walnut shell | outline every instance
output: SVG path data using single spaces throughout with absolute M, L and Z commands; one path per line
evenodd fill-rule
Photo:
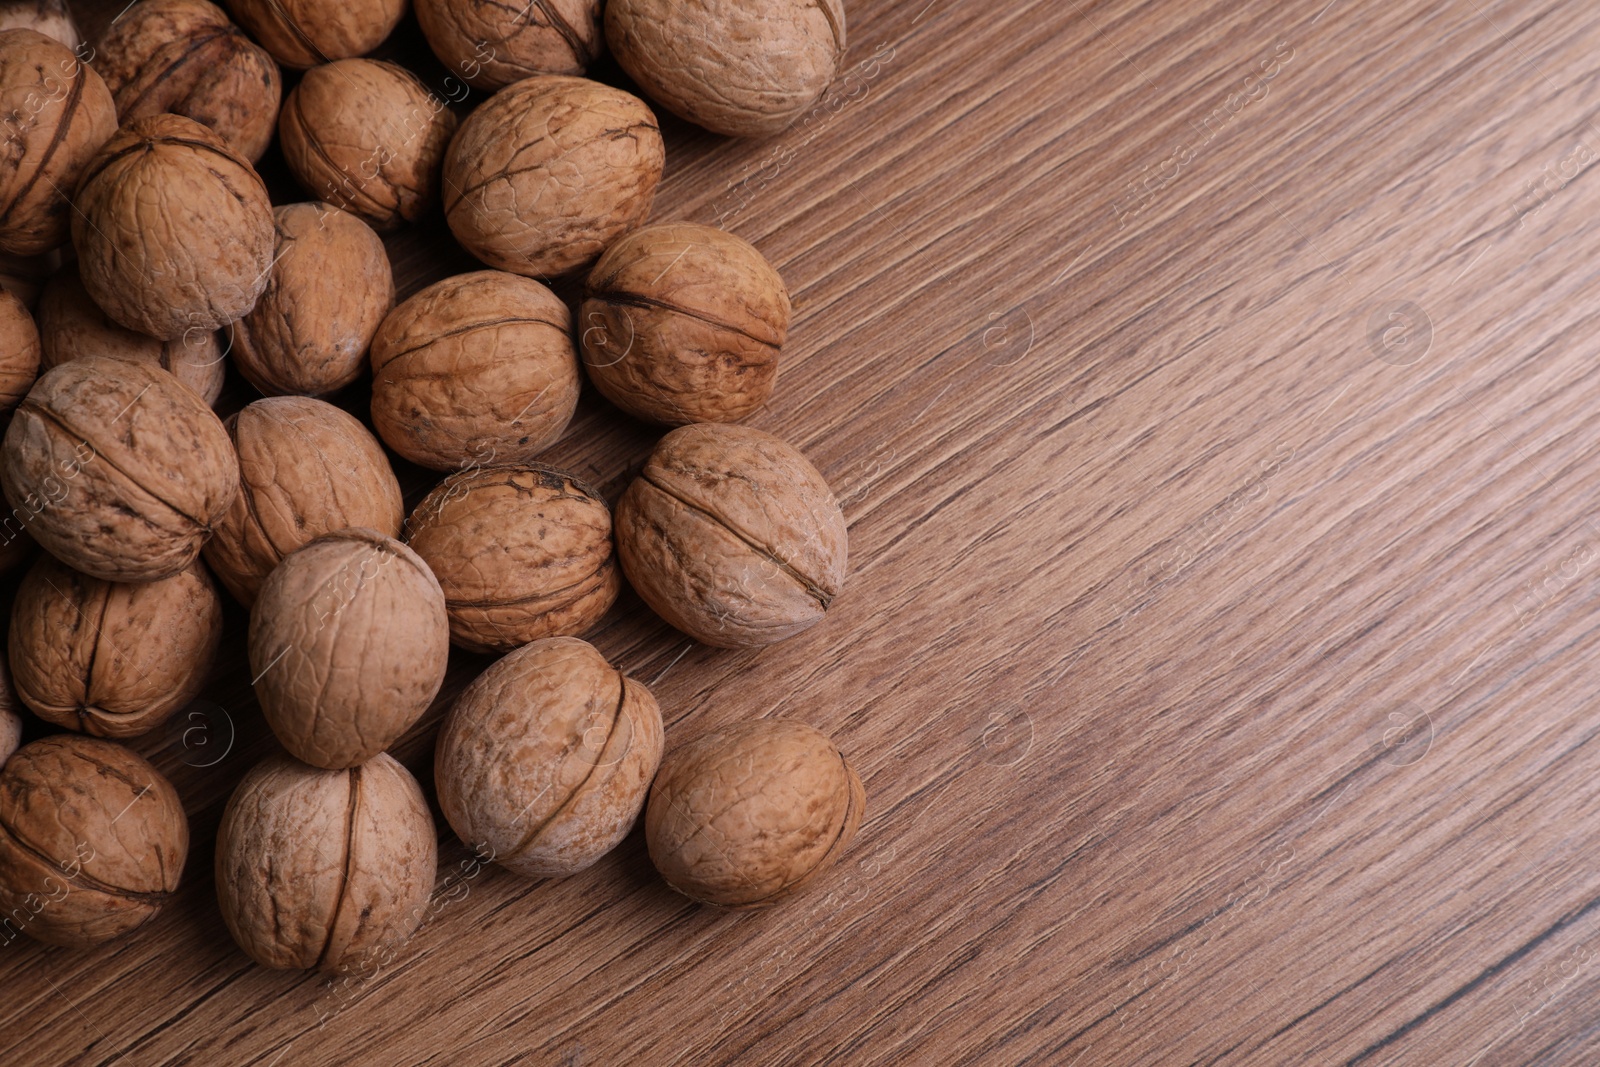
M 789 327 L 790 303 L 782 278 L 751 244 L 718 228 L 685 222 L 649 224 L 622 237 L 606 251 L 590 273 L 580 314 L 580 341 L 588 377 L 608 399 L 635 417 L 667 425 L 738 421 L 753 413 L 769 399 L 777 376 L 779 352 Z
M 395 292 L 391 265 L 381 238 L 359 217 L 324 203 L 302 203 L 278 207 L 274 213 L 278 247 L 267 287 L 253 309 L 235 325 L 234 362 L 244 376 L 263 394 L 327 395 L 353 382 L 365 367 L 368 348 L 385 315 L 393 308 Z
M 20 746 L 23 727 L 23 721 L 4 658 L 0 656 L 0 768 Z
M 40 334 L 33 317 L 20 299 L 8 291 L 0 290 L 0 412 L 8 411 L 17 406 L 32 386 L 40 370 L 41 354 Z
M 188 850 L 188 823 L 176 790 L 148 761 L 116 743 L 76 735 L 54 735 L 21 747 L 0 770 L 0 915 L 39 941 L 84 948 L 123 935 L 153 918 L 176 889 Z
M 494 0 L 416 0 L 415 11 L 425 37 L 438 59 L 474 88 L 492 91 L 536 74 L 582 75 L 604 50 L 600 0 L 532 0 L 525 6 L 508 5 Z
M 805 888 L 837 859 L 857 832 L 866 805 L 863 787 L 855 771 L 827 737 L 808 725 L 781 720 L 763 720 L 736 724 L 711 732 L 667 755 L 650 794 L 645 821 L 648 850 L 653 863 L 672 888 L 700 902 L 738 909 L 769 907 Z
M 815 104 L 833 80 L 847 44 L 843 0 L 609 0 L 605 17 L 606 38 L 619 63 L 649 97 L 673 112 L 712 131 L 733 136 L 765 137 L 782 131 Z
M 432 819 L 419 784 L 403 766 L 383 753 L 349 770 L 317 770 L 282 754 L 269 757 L 245 775 L 226 805 L 217 838 L 215 874 L 220 909 L 233 939 L 254 960 L 266 967 L 316 969 L 336 973 L 366 973 L 382 968 L 419 925 L 433 887 L 437 861 L 437 842 Z
M 0 30 L 19 28 L 34 30 L 59 42 L 69 49 L 77 51 L 82 42 L 82 38 L 67 8 L 65 0 L 3 0 L 0 4 Z
M 664 436 L 618 503 L 614 519 L 618 556 L 627 578 L 644 601 L 669 623 L 705 644 L 721 647 L 750 647 L 774 643 L 818 623 L 845 581 L 847 537 L 845 519 L 823 477 L 796 449 L 770 434 L 744 426 L 709 423 L 679 428 Z
M 447 478 L 420 502 L 406 524 L 408 543 L 430 567 L 444 591 L 453 642 L 469 651 L 502 653 L 540 638 L 582 634 L 599 622 L 619 594 L 621 578 L 614 561 L 610 513 L 599 494 L 569 474 L 548 466 L 471 469 Z
M 0 30 L 0 112 L 5 139 L 0 148 L 0 251 L 28 257 L 58 247 L 68 239 L 71 213 L 69 198 L 91 159 L 116 129 L 116 113 L 112 98 L 99 74 L 84 64 L 66 46 L 31 29 Z
M 581 388 L 567 305 L 539 282 L 501 272 L 480 271 L 445 279 L 406 299 L 387 316 L 370 346 L 373 375 L 371 414 L 377 432 L 392 449 L 411 461 L 436 470 L 526 461 L 556 442 L 571 420 Z
M 371 52 L 389 36 L 406 11 L 406 0 L 342 0 L 336 3 L 325 0 L 228 0 L 228 6 L 235 19 L 283 65 L 300 70 Z
M 154 581 L 177 573 L 191 564 L 238 491 L 238 467 L 224 427 L 199 396 L 168 373 L 151 364 L 89 355 L 46 371 L 15 412 L 0 451 L 0 478 L 29 532 L 48 551 L 77 570 L 110 581 Z
M 205 558 L 224 586 L 247 608 L 253 606 L 263 581 L 286 555 L 317 537 L 351 527 L 368 527 L 390 538 L 399 536 L 404 509 L 400 486 L 381 446 L 356 418 L 325 402 L 305 397 L 274 397 L 254 402 L 225 422 L 239 458 L 241 490 L 204 549 Z
M 204 567 L 196 563 L 168 579 L 144 583 L 113 583 L 83 575 L 44 555 L 23 579 L 12 610 L 9 651 L 17 695 L 38 716 L 58 726 L 103 737 L 126 738 L 150 731 L 191 702 L 204 685 L 222 636 L 222 601 Z
M 558 276 L 587 266 L 617 237 L 647 217 L 664 167 L 664 149 L 656 119 L 642 100 L 618 89 L 581 78 L 549 75 L 529 78 L 501 90 L 470 114 L 449 147 L 444 164 L 444 205 L 450 229 L 467 251 L 492 266 L 527 276 Z
M 121 325 L 164 341 L 220 327 L 249 312 L 267 283 L 274 248 L 271 208 L 265 187 L 248 161 L 201 124 L 178 115 L 158 114 L 132 121 L 109 139 L 84 173 L 77 191 L 72 228 L 82 282 L 95 302 Z
M 275 132 L 282 91 L 281 75 L 273 58 L 232 23 L 222 9 L 206 0 L 142 0 L 113 22 L 101 43 L 97 67 L 112 94 L 122 123 L 166 111 L 188 117 L 210 128 L 251 163 L 261 160 Z
M 301 184 L 316 197 L 361 216 L 379 230 L 391 230 L 422 215 L 436 200 L 442 159 L 458 122 L 453 112 L 412 73 L 392 63 L 351 58 L 311 69 L 290 93 L 279 116 L 280 141 L 287 163 Z
M 312 765 L 332 769 L 351 767 L 373 757 L 395 742 L 426 710 L 442 685 L 448 658 L 449 634 L 444 598 L 436 578 L 410 548 L 371 529 L 352 528 L 325 535 L 288 554 L 262 585 L 250 619 L 248 649 L 257 698 L 267 723 L 290 754 Z
M 663 732 L 659 706 L 648 690 L 607 663 L 597 650 L 579 639 L 563 637 L 533 642 L 498 660 L 464 690 L 441 727 L 435 758 L 435 777 L 441 809 L 460 839 L 513 872 L 529 877 L 560 877 L 585 869 L 615 847 L 634 826 L 661 757 Z

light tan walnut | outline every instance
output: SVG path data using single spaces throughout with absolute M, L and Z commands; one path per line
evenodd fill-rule
M 369 53 L 388 37 L 405 13 L 406 0 L 228 0 L 228 7 L 237 21 L 285 67 L 303 69 Z
M 536 74 L 582 75 L 604 50 L 600 0 L 528 0 L 520 4 L 507 4 L 497 0 L 416 0 L 417 18 L 433 52 L 452 72 L 474 88 L 491 91 Z

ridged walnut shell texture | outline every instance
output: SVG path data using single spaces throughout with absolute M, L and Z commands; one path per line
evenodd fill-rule
M 599 622 L 619 594 L 621 577 L 614 560 L 611 517 L 603 498 L 573 476 L 548 466 L 481 468 L 448 477 L 421 501 L 406 524 L 408 542 L 436 575 L 444 592 L 454 643 L 472 652 L 505 652 L 540 638 L 581 635 Z
M 165 341 L 220 327 L 249 312 L 267 283 L 273 250 L 272 214 L 267 191 L 251 165 L 210 130 L 189 118 L 161 113 L 133 121 L 110 138 L 86 170 L 76 193 L 72 229 L 82 282 L 95 302 L 118 324 Z
M 76 570 L 110 581 L 154 581 L 188 568 L 238 492 L 238 465 L 225 428 L 202 399 L 170 374 L 151 364 L 91 355 L 69 361 L 45 373 L 16 410 L 0 451 L 0 479 L 12 504 L 30 515 L 26 528 L 44 548 Z
M 0 772 L 0 913 L 21 920 L 23 932 L 48 944 L 85 947 L 121 936 L 152 919 L 177 888 L 188 850 L 188 824 L 180 799 L 171 784 L 146 760 L 116 743 L 75 735 L 55 735 L 19 748 Z
M 0 30 L 0 129 L 5 135 L 0 141 L 0 251 L 20 255 L 35 255 L 57 247 L 68 239 L 71 211 L 69 198 L 93 156 L 117 129 L 115 103 L 100 76 L 58 41 L 30 29 Z
M 777 375 L 779 351 L 787 336 L 791 307 L 783 280 L 757 249 L 742 239 L 713 227 L 683 221 L 649 225 L 624 235 L 606 251 L 590 273 L 580 313 L 580 342 L 588 377 L 611 402 L 636 417 L 664 425 L 739 421 L 760 408 L 771 396 Z
M 578 402 L 580 379 L 567 305 L 539 282 L 502 272 L 482 271 L 446 278 L 402 302 L 383 322 L 371 346 L 373 377 L 371 410 L 374 427 L 387 444 L 406 459 L 436 470 L 527 461 L 554 443 L 566 428 Z
M 735 136 L 764 137 L 787 128 L 820 98 L 835 76 L 847 43 L 843 0 L 609 0 L 605 16 L 607 40 L 619 63 L 651 98 L 677 114 L 714 132 Z
M 227 803 L 218 833 L 215 872 L 220 909 L 232 937 L 249 956 L 264 966 L 282 969 L 316 969 L 334 973 L 367 973 L 381 969 L 418 925 L 425 910 L 436 873 L 437 841 L 431 816 L 420 787 L 408 770 L 382 753 L 365 764 L 345 770 L 319 770 L 282 755 L 270 757 L 246 774 Z
M 204 685 L 222 636 L 222 601 L 205 569 L 198 563 L 167 579 L 145 583 L 111 583 L 81 574 L 43 555 L 24 578 L 14 603 L 9 638 L 9 655 L 17 694 L 38 716 L 58 726 L 102 737 L 125 738 L 148 732 L 190 703 Z
M 366 54 L 388 38 L 406 11 L 406 0 L 231 0 L 227 4 L 235 19 L 284 66 L 299 69 Z
M 208 126 L 250 162 L 258 162 L 270 144 L 275 131 L 282 92 L 281 74 L 272 56 L 242 33 L 221 8 L 205 0 L 142 0 L 113 22 L 101 43 L 95 65 L 111 91 L 122 123 L 166 111 L 185 116 Z
M 461 840 L 515 873 L 530 877 L 560 877 L 585 869 L 615 847 L 634 825 L 660 761 L 663 735 L 659 706 L 644 685 L 623 676 L 590 645 L 574 638 L 554 638 L 529 644 L 496 662 L 465 689 L 442 725 L 435 756 L 435 778 L 441 809 Z
M 428 567 L 406 546 L 375 531 L 356 528 L 322 536 L 289 554 L 264 582 L 251 614 L 248 647 L 256 694 L 267 723 L 290 754 L 314 766 L 335 769 L 355 766 L 388 748 L 424 713 L 442 684 L 448 659 L 449 631 L 443 593 Z
M 582 75 L 604 50 L 600 0 L 530 0 L 526 5 L 510 5 L 494 0 L 416 0 L 415 11 L 423 32 L 436 56 L 456 75 L 478 90 L 492 91 L 536 74 Z
M 22 734 L 23 722 L 18 706 L 17 700 L 4 659 L 0 657 L 0 768 L 18 748 Z
M 708 423 L 679 428 L 664 436 L 617 504 L 614 520 L 619 560 L 630 583 L 650 607 L 672 625 L 707 645 L 735 648 L 767 645 L 792 635 L 818 622 L 844 583 L 848 536 L 843 515 L 822 475 L 793 447 L 769 434 L 744 426 Z
M 444 166 L 444 204 L 449 227 L 467 251 L 492 266 L 526 276 L 555 277 L 589 266 L 613 240 L 647 218 L 664 165 L 664 148 L 655 116 L 641 100 L 621 90 L 586 79 L 551 75 L 532 77 L 501 90 L 471 113 L 450 145 Z
M 0 290 L 0 412 L 9 411 L 20 402 L 32 386 L 40 370 L 42 351 L 40 333 L 33 317 L 20 299 L 8 291 Z
M 6 0 L 0 3 L 0 30 L 18 28 L 35 30 L 61 43 L 69 49 L 77 49 L 81 42 L 81 36 L 67 8 L 65 0 Z
M 671 887 L 697 901 L 744 910 L 773 905 L 801 890 L 835 862 L 857 832 L 865 807 L 864 789 L 856 773 L 828 738 L 807 725 L 775 719 L 736 724 L 710 733 L 667 755 L 651 791 L 645 821 L 649 857 Z
M 381 238 L 360 217 L 323 203 L 298 203 L 275 209 L 276 251 L 268 285 L 253 309 L 234 326 L 233 362 L 248 381 L 264 394 L 327 395 L 353 382 L 365 367 L 369 345 L 384 317 L 394 307 L 395 291 L 391 265 Z
M 390 538 L 399 536 L 403 515 L 401 488 L 381 446 L 357 419 L 331 404 L 305 397 L 272 397 L 249 404 L 226 423 L 239 457 L 241 491 L 204 549 L 205 558 L 229 592 L 247 608 L 253 606 L 263 581 L 285 556 L 319 536 L 352 527 L 370 528 Z

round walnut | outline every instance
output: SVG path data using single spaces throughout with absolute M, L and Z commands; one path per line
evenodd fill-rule
M 196 121 L 169 113 L 135 120 L 112 136 L 84 173 L 77 195 L 72 227 L 81 278 L 92 299 L 121 325 L 165 341 L 219 328 L 248 312 L 267 284 L 273 249 L 272 214 L 265 187 L 247 160 Z
M 81 36 L 67 8 L 65 0 L 0 0 L 0 30 L 19 28 L 34 30 L 57 41 L 72 50 L 78 50 L 81 43 Z
M 664 167 L 664 148 L 655 117 L 641 100 L 619 89 L 576 77 L 540 76 L 520 81 L 495 94 L 468 117 L 449 147 L 444 166 L 444 204 L 449 227 L 466 250 L 492 266 L 528 276 L 557 276 L 588 266 L 617 237 L 647 217 Z
M 743 426 L 707 423 L 679 428 L 665 435 L 617 504 L 615 521 L 618 557 L 628 579 L 644 601 L 669 623 L 705 644 L 721 647 L 753 647 L 777 642 L 818 622 L 842 586 L 846 571 L 847 534 L 844 516 L 822 476 L 796 449 L 770 434 Z
M 176 889 L 188 849 L 188 824 L 179 796 L 169 782 L 144 758 L 113 742 L 75 735 L 54 735 L 21 747 L 0 770 L 0 914 L 39 942 L 85 948 L 125 934 L 153 918 Z
M 371 346 L 373 377 L 371 412 L 376 431 L 397 453 L 416 463 L 437 470 L 526 461 L 556 442 L 571 420 L 581 388 L 567 305 L 539 282 L 501 272 L 483 271 L 446 278 L 402 302 L 384 321 Z
M 91 355 L 70 361 L 44 373 L 15 412 L 0 451 L 0 479 L 27 529 L 46 550 L 81 572 L 110 581 L 154 581 L 188 568 L 238 492 L 238 465 L 223 425 L 195 392 L 155 365 Z
M 0 251 L 25 256 L 43 253 L 68 240 L 71 209 L 69 198 L 91 159 L 116 129 L 116 112 L 112 98 L 99 74 L 83 63 L 65 45 L 32 29 L 0 30 L 0 126 L 5 148 L 0 153 Z
M 569 474 L 548 466 L 480 468 L 448 477 L 419 504 L 406 524 L 408 543 L 432 570 L 444 591 L 453 642 L 469 651 L 502 653 L 541 638 L 581 634 L 596 625 L 618 596 L 621 579 L 614 561 L 610 512 L 599 494 Z
M 667 425 L 738 421 L 759 409 L 771 395 L 777 375 L 779 351 L 787 335 L 791 305 L 781 277 L 751 244 L 720 229 L 684 221 L 649 225 L 625 235 L 606 251 L 589 275 L 580 315 L 582 358 L 591 380 L 608 399 L 635 417 Z
M 20 299 L 8 291 L 0 290 L 0 412 L 10 411 L 20 402 L 30 389 L 40 370 L 41 354 L 40 334 L 33 317 Z
M 15 693 L 3 658 L 0 658 L 0 768 L 20 746 L 23 727 L 23 720 L 18 708 Z
M 322 536 L 289 554 L 263 583 L 250 618 L 248 648 L 256 694 L 267 723 L 290 754 L 312 765 L 332 769 L 352 767 L 382 752 L 423 714 L 442 685 L 448 658 L 449 630 L 442 590 L 425 563 L 404 545 L 371 529 L 353 528 Z
M 227 3 L 236 20 L 284 66 L 303 69 L 371 52 L 389 36 L 406 11 L 406 0 L 233 0 Z
M 111 91 L 122 123 L 164 112 L 188 116 L 213 130 L 238 153 L 253 162 L 259 161 L 273 139 L 282 90 L 281 75 L 272 57 L 234 25 L 220 8 L 206 0 L 142 0 L 113 22 L 101 44 L 95 65 Z
M 673 889 L 702 902 L 740 910 L 771 906 L 805 888 L 840 856 L 858 830 L 866 802 L 860 778 L 829 739 L 810 726 L 778 719 L 735 724 L 705 735 L 667 756 L 651 791 L 645 821 L 648 850 L 654 865 Z
M 549 0 L 520 7 L 491 0 L 416 0 L 416 15 L 426 38 L 439 60 L 472 87 L 490 92 L 535 74 L 581 75 L 604 49 L 600 0 Z
M 23 580 L 14 603 L 9 638 L 9 655 L 18 697 L 39 716 L 60 727 L 112 738 L 133 737 L 155 728 L 194 699 L 206 680 L 222 634 L 222 603 L 212 581 L 198 562 L 169 578 L 147 583 L 112 583 L 81 574 L 43 555 Z
M 643 685 L 622 675 L 590 645 L 574 638 L 554 638 L 531 643 L 497 661 L 465 689 L 442 725 L 435 754 L 435 778 L 441 810 L 462 841 L 513 872 L 529 877 L 563 877 L 589 867 L 623 840 L 636 821 L 661 758 L 663 731 L 658 703 Z
M 420 923 L 433 887 L 438 849 L 431 815 L 419 784 L 401 764 L 381 753 L 367 763 L 345 770 L 315 769 L 284 755 L 271 756 L 251 770 L 238 785 L 225 808 L 217 838 L 215 872 L 220 910 L 235 941 L 255 961 L 267 967 L 361 974 L 381 969 Z
M 299 203 L 275 209 L 277 248 L 267 288 L 254 308 L 234 328 L 233 362 L 256 389 L 266 394 L 326 395 L 352 383 L 365 367 L 368 348 L 382 320 L 394 305 L 394 284 L 390 262 L 381 239 L 364 221 L 352 214 L 323 203 Z
M 457 124 L 455 114 L 412 73 L 390 62 L 350 59 L 311 69 L 289 94 L 279 119 L 281 146 L 290 168 L 302 185 L 316 197 L 361 216 L 380 230 L 391 230 L 422 215 L 437 198 L 441 161 Z
M 273 397 L 252 403 L 225 422 L 239 458 L 241 490 L 204 549 L 205 558 L 224 586 L 247 608 L 252 606 L 266 577 L 286 555 L 319 536 L 352 527 L 371 528 L 390 538 L 400 534 L 403 506 L 400 487 L 381 446 L 356 418 L 328 403 L 305 397 Z

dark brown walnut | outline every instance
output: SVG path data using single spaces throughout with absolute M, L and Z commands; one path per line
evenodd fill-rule
M 548 75 L 525 79 L 498 92 L 469 115 L 450 146 L 444 165 L 444 205 L 450 229 L 466 250 L 493 267 L 528 276 L 553 277 L 589 266 L 612 241 L 647 218 L 664 165 L 664 150 L 656 118 L 641 100 L 621 90 L 582 78 Z
M 858 830 L 865 806 L 864 789 L 855 771 L 827 737 L 808 725 L 780 720 L 738 723 L 712 732 L 667 755 L 651 791 L 645 821 L 648 850 L 653 863 L 672 888 L 700 902 L 738 909 L 772 906 L 805 888 L 838 859 Z
M 405 768 L 384 753 L 348 770 L 317 770 L 280 753 L 265 760 L 243 777 L 224 810 L 216 846 L 215 875 L 220 909 L 233 939 L 256 963 L 279 969 L 318 969 L 329 973 L 368 974 L 385 968 L 422 920 L 436 874 L 437 844 L 432 818 L 419 784 Z
M 741 420 L 760 408 L 771 395 L 777 375 L 779 351 L 787 335 L 791 303 L 781 277 L 751 244 L 714 227 L 681 221 L 648 225 L 623 236 L 604 253 L 589 275 L 580 314 L 580 340 L 585 368 L 597 388 L 618 407 L 641 419 L 671 426 Z
M 9 941 L 18 929 L 44 943 L 86 948 L 125 934 L 153 918 L 176 890 L 188 850 L 188 823 L 177 791 L 147 760 L 116 743 L 77 735 L 56 735 L 33 742 L 16 751 L 0 772 L 0 920 L 0 933 Z
M 646 603 L 668 622 L 703 643 L 720 647 L 750 647 L 774 643 L 819 622 L 842 586 L 846 572 L 847 534 L 844 517 L 823 477 L 797 450 L 774 436 L 748 427 L 708 423 L 678 428 L 664 437 L 618 502 L 614 519 L 618 556 L 628 580 Z
M 380 753 L 400 737 L 428 707 L 442 684 L 448 658 L 449 632 L 443 593 L 428 567 L 410 548 L 371 529 L 351 528 L 317 538 L 286 556 L 261 587 L 250 620 L 248 647 L 256 694 L 266 721 L 286 749 L 304 762 L 330 769 L 352 767 Z
M 8 291 L 0 290 L 0 412 L 10 411 L 21 401 L 31 387 L 40 370 L 41 354 L 40 334 L 33 317 L 20 299 Z
M 21 28 L 34 30 L 59 42 L 69 49 L 77 51 L 82 42 L 81 36 L 67 8 L 65 0 L 0 0 L 0 30 Z
M 266 190 L 250 163 L 199 122 L 178 115 L 160 114 L 134 120 L 109 139 L 84 173 L 77 191 L 72 226 L 81 280 L 94 301 L 118 324 L 164 341 L 221 328 L 249 311 L 267 284 L 273 249 L 272 213 Z
M 415 11 L 424 34 L 435 54 L 455 75 L 473 87 L 491 92 L 527 77 L 539 74 L 582 75 L 604 50 L 600 0 L 530 0 L 524 5 L 510 5 L 494 0 L 416 0 Z
M 0 485 L 0 575 L 6 575 L 18 570 L 32 561 L 36 553 L 37 546 L 27 531 L 26 524 L 31 513 L 25 509 L 14 507 Z
M 284 66 L 301 69 L 370 53 L 390 35 L 406 11 L 406 0 L 227 0 L 234 18 Z
M 437 577 L 444 592 L 453 642 L 469 651 L 502 653 L 540 638 L 582 634 L 599 622 L 619 594 L 621 579 L 614 560 L 610 512 L 598 493 L 566 472 L 540 465 L 474 469 L 448 477 L 421 501 L 406 523 L 407 541 Z
M 247 608 L 252 606 L 266 577 L 286 555 L 315 538 L 350 527 L 366 527 L 393 538 L 400 534 L 404 506 L 398 481 L 381 446 L 356 418 L 328 403 L 305 397 L 272 397 L 252 403 L 225 422 L 239 458 L 241 490 L 204 549 L 205 558 L 224 586 Z
M 441 162 L 458 122 L 453 112 L 412 73 L 392 63 L 352 58 L 311 69 L 288 95 L 279 119 L 280 141 L 286 160 L 298 180 L 313 196 L 361 216 L 380 230 L 391 230 L 422 215 L 437 199 Z
M 19 747 L 22 734 L 23 722 L 13 687 L 3 658 L 0 658 L 0 768 Z
M 0 474 L 15 517 L 46 550 L 77 570 L 110 581 L 151 581 L 171 576 L 190 566 L 238 491 L 238 466 L 226 430 L 204 401 L 176 378 L 152 364 L 99 356 L 71 360 L 45 373 L 16 410 L 0 451 Z
M 605 18 L 606 38 L 619 63 L 651 98 L 677 114 L 714 132 L 735 136 L 763 137 L 781 132 L 814 105 L 833 80 L 847 44 L 843 0 L 609 0 Z
M 222 635 L 222 603 L 214 584 L 198 562 L 169 578 L 147 583 L 112 583 L 81 574 L 48 556 L 41 556 L 23 580 L 13 606 L 9 636 L 9 654 L 17 696 L 40 717 L 60 727 L 104 737 L 127 738 L 150 731 L 193 700 L 206 681 Z
M 496 662 L 465 689 L 442 725 L 435 754 L 435 779 L 442 811 L 462 842 L 508 869 L 528 877 L 560 877 L 585 869 L 615 847 L 635 824 L 661 757 L 663 733 L 658 703 L 643 685 L 622 675 L 590 645 L 574 638 L 553 638 L 528 644 Z
M 276 253 L 267 288 L 253 309 L 234 326 L 233 362 L 248 381 L 264 394 L 327 395 L 353 382 L 364 368 L 371 340 L 394 303 L 394 284 L 390 261 L 380 237 L 357 216 L 320 202 L 286 205 L 275 209 Z

